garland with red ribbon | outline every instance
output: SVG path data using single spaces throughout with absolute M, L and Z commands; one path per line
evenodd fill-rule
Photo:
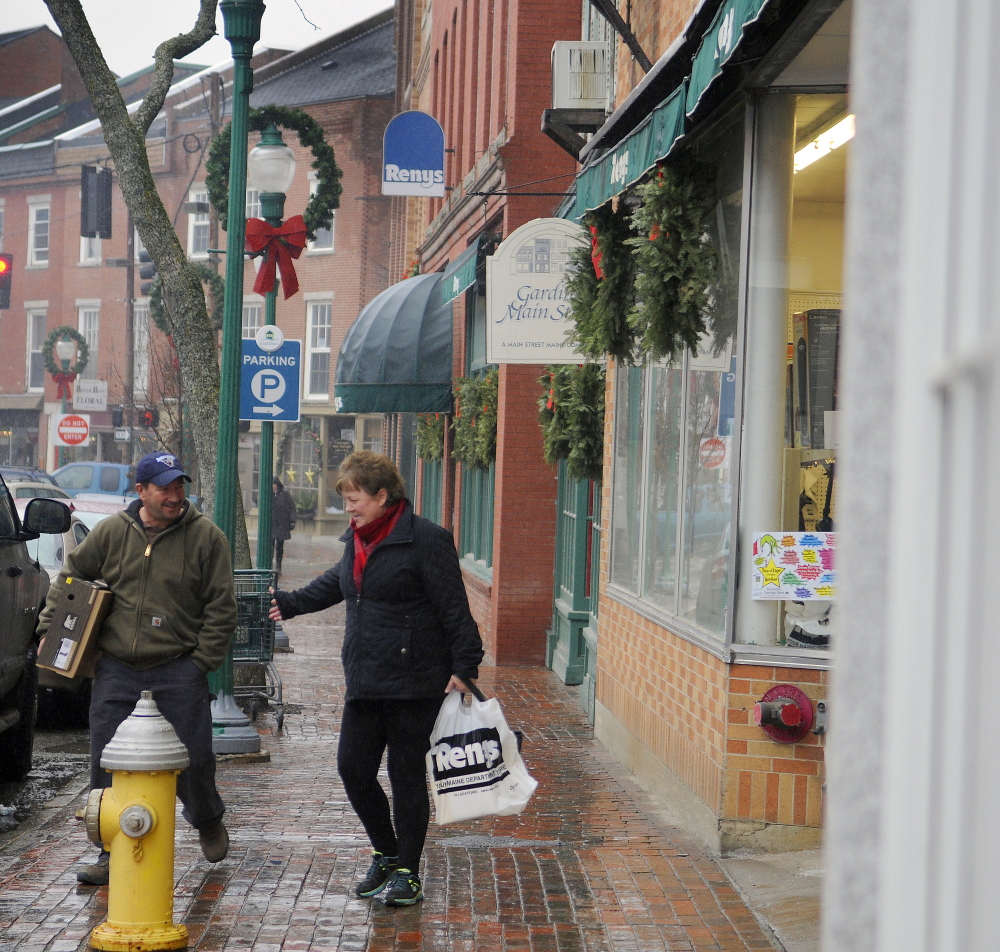
M 264 255 L 254 286 L 254 292 L 263 295 L 275 289 L 276 270 L 280 277 L 285 299 L 297 293 L 299 285 L 292 261 L 300 256 L 306 244 L 307 231 L 303 215 L 296 215 L 276 227 L 259 218 L 248 219 L 246 225 L 246 250 L 255 255 Z

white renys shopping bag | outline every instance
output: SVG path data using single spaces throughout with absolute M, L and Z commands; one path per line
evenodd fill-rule
M 497 698 L 481 701 L 471 698 L 471 705 L 464 704 L 459 691 L 452 691 L 445 698 L 431 735 L 431 747 L 425 758 L 435 806 L 435 822 L 441 825 L 492 815 L 514 815 L 524 810 L 538 783 L 528 773 L 518 752 L 517 739 L 508 726 Z

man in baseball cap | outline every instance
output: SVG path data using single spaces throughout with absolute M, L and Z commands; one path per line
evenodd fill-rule
M 115 597 L 97 641 L 102 654 L 96 663 L 89 714 L 92 788 L 111 786 L 111 775 L 100 766 L 101 753 L 123 720 L 131 713 L 144 690 L 152 691 L 161 715 L 171 724 L 189 753 L 189 766 L 178 776 L 177 793 L 186 819 L 197 831 L 202 853 L 209 862 L 218 863 L 228 855 L 229 836 L 223 820 L 225 806 L 216 787 L 210 692 L 207 675 L 224 661 L 238 618 L 227 536 L 185 498 L 186 483 L 191 482 L 176 456 L 163 450 L 145 455 L 135 467 L 138 497 L 127 509 L 99 523 L 71 554 L 51 589 L 37 629 L 41 636 L 48 630 L 55 606 L 69 578 L 103 579 Z M 94 886 L 109 882 L 109 854 L 103 850 L 95 862 L 78 868 L 77 881 Z
M 141 484 L 152 482 L 160 487 L 164 487 L 178 478 L 182 478 L 190 484 L 191 479 L 184 471 L 176 456 L 161 451 L 147 454 L 138 463 L 135 471 L 136 481 Z

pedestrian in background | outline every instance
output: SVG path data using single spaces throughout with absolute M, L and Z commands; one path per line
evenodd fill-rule
M 177 789 L 185 819 L 198 830 L 201 849 L 208 862 L 219 863 L 228 853 L 229 837 L 222 819 L 225 808 L 215 784 L 216 761 L 212 746 L 212 714 L 207 675 L 224 661 L 237 623 L 237 608 L 228 542 L 222 531 L 185 499 L 185 482 L 191 482 L 174 455 L 162 452 L 145 455 L 135 467 L 137 499 L 126 509 L 100 522 L 71 554 L 51 588 L 37 630 L 44 637 L 68 577 L 106 582 L 115 599 L 101 629 L 90 707 L 91 788 L 111 787 L 111 775 L 100 766 L 101 754 L 121 723 L 133 712 L 143 690 L 150 690 L 161 714 L 173 727 L 188 752 L 190 763 L 178 776 Z M 109 883 L 109 854 L 102 850 L 97 862 L 78 868 L 77 880 L 94 886 Z
M 275 477 L 272 482 L 273 489 L 272 504 L 272 523 L 271 530 L 274 547 L 274 566 L 276 573 L 280 575 L 282 564 L 284 542 L 291 538 L 291 533 L 296 524 L 296 509 L 294 501 L 279 479 Z
M 355 888 L 356 895 L 367 898 L 383 892 L 385 906 L 412 906 L 424 897 L 418 869 L 431 814 L 424 766 L 432 729 L 445 694 L 474 682 L 483 653 L 479 630 L 471 614 L 452 533 L 414 514 L 395 464 L 385 455 L 359 450 L 339 464 L 336 486 L 351 517 L 342 560 L 308 585 L 294 592 L 275 591 L 270 616 L 277 621 L 321 610 L 345 600 L 347 613 L 342 656 L 346 678 L 346 692 L 338 751 L 338 770 L 352 806 L 362 822 L 372 846 L 372 863 L 364 879 Z M 393 808 L 377 778 L 386 749 Z

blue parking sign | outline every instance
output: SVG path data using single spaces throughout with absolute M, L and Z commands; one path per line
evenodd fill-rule
M 242 339 L 240 407 L 239 419 L 244 420 L 267 420 L 277 422 L 299 422 L 300 413 L 301 342 L 285 340 L 277 350 L 265 351 L 252 339 Z

